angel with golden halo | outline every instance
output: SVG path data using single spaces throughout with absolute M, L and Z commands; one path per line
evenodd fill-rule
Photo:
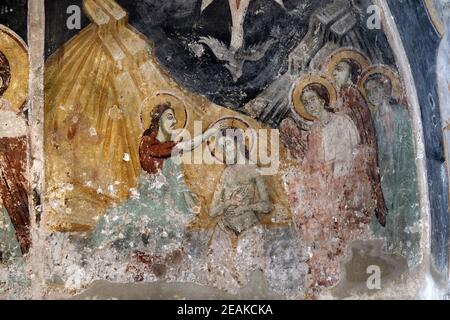
M 351 173 L 354 161 L 353 156 L 355 149 L 360 143 L 359 133 L 355 123 L 348 115 L 335 112 L 337 93 L 330 81 L 323 76 L 310 75 L 304 78 L 299 83 L 294 92 L 295 102 L 298 111 L 305 117 L 314 121 L 308 137 L 308 148 L 304 159 L 314 167 L 324 165 L 332 167 L 333 174 L 336 178 L 345 176 Z
M 345 112 L 341 109 L 342 105 L 338 102 L 338 93 L 332 81 L 326 75 L 316 74 L 306 74 L 295 85 L 292 95 L 294 109 L 299 116 L 312 123 L 307 139 L 307 147 L 304 158 L 296 171 L 288 176 L 286 182 L 295 213 L 294 220 L 302 232 L 304 240 L 314 247 L 312 254 L 314 258 L 310 264 L 312 278 L 316 281 L 332 285 L 336 283 L 330 272 L 323 272 L 320 266 L 327 265 L 331 269 L 338 268 L 340 255 L 344 252 L 349 242 L 364 234 L 372 220 L 376 204 L 373 198 L 372 180 L 369 174 L 366 146 L 361 143 L 361 136 L 357 123 Z M 315 243 L 320 243 L 320 247 L 315 247 Z
M 375 65 L 368 68 L 360 79 L 359 86 L 371 107 L 377 136 L 378 155 L 382 188 L 389 214 L 387 218 L 387 231 L 388 247 L 407 257 L 411 266 L 417 263 L 417 255 L 413 253 L 420 250 L 420 234 L 412 232 L 407 232 L 420 218 L 417 169 L 415 159 L 415 152 L 411 120 L 407 105 L 403 104 L 403 88 L 399 76 L 396 71 L 385 65 Z M 398 240 L 399 234 L 405 244 L 399 246 Z
M 374 201 L 376 202 L 375 214 L 380 224 L 385 227 L 387 211 L 383 194 L 381 187 L 381 179 L 378 172 L 377 145 L 374 124 L 370 110 L 365 99 L 359 90 L 357 84 L 363 70 L 368 67 L 370 63 L 368 58 L 360 52 L 351 48 L 341 48 L 331 54 L 324 65 L 324 71 L 329 77 L 333 79 L 338 90 L 338 94 L 341 100 L 343 112 L 350 116 L 355 123 L 358 129 L 360 137 L 360 144 L 365 147 L 366 151 L 369 155 L 367 159 L 369 163 L 367 167 L 367 173 L 371 179 L 372 183 Z

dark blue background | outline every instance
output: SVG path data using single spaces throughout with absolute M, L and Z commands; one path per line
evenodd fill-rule
M 435 265 L 440 272 L 448 273 L 449 247 L 449 222 L 448 199 L 448 180 L 446 172 L 442 130 L 437 89 L 436 62 L 440 39 L 429 19 L 426 8 L 421 0 L 388 0 L 393 15 L 402 38 L 412 70 L 420 103 L 424 130 L 428 175 L 428 182 L 431 206 L 431 250 Z
M 27 20 L 28 4 L 27 0 L 0 0 L 0 24 L 2 24 L 13 30 L 16 33 L 26 42 L 27 40 Z M 4 10 L 7 8 L 8 10 Z

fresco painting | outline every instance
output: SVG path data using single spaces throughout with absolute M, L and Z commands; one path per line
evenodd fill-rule
M 0 20 L 0 296 L 11 288 L 16 289 L 15 294 L 20 295 L 20 291 L 26 290 L 28 284 L 23 260 L 29 253 L 32 242 L 31 235 L 31 222 L 28 198 L 30 194 L 30 189 L 28 181 L 28 136 L 27 113 L 29 66 L 27 45 L 23 39 L 5 23 L 12 21 L 4 19 L 5 21 Z M 12 23 L 14 25 L 20 27 L 20 23 Z
M 411 269 L 420 262 L 419 197 L 414 159 L 415 149 L 411 121 L 402 81 L 397 71 L 394 56 L 383 30 L 369 30 L 365 24 L 365 4 L 348 1 L 193 1 L 164 4 L 142 1 L 133 4 L 109 0 L 85 0 L 82 5 L 90 23 L 51 54 L 46 63 L 45 84 L 45 141 L 48 214 L 45 221 L 50 230 L 48 242 L 74 254 L 57 261 L 48 271 L 77 291 L 95 280 L 150 282 L 159 280 L 194 283 L 234 293 L 249 283 L 253 273 L 260 271 L 272 290 L 285 297 L 313 298 L 339 283 L 341 276 L 340 265 L 353 241 L 386 240 L 385 251 L 407 260 Z M 264 175 L 261 161 L 249 159 L 250 149 L 262 141 L 259 129 L 277 132 L 267 145 L 279 162 L 276 172 Z M 79 273 L 76 279 L 62 270 L 69 265 Z M 220 14 L 224 14 L 223 25 L 211 25 Z M 244 136 L 245 129 L 254 129 L 257 136 Z M 281 28 L 292 27 L 289 36 L 284 36 Z M 200 161 L 183 161 L 201 153 Z M 163 11 L 166 18 L 149 20 Z M 189 139 L 177 134 L 184 130 Z
M 362 297 L 385 297 L 398 287 L 408 287 L 442 260 L 433 256 L 436 235 L 433 186 L 427 179 L 437 173 L 429 165 L 429 136 L 423 126 L 432 110 L 422 105 L 416 61 L 405 56 L 403 22 L 395 15 L 396 5 L 384 0 L 57 0 L 40 0 L 40 10 L 25 1 L 2 0 L 0 7 L 0 298 L 94 298 L 119 289 L 118 296 L 130 296 L 133 289 L 162 298 L 188 299 L 198 297 L 285 299 L 332 299 Z M 442 2 L 422 0 L 430 25 L 442 37 L 444 26 L 432 2 Z M 371 288 L 368 280 L 375 265 L 386 288 Z M 41 93 L 36 82 L 43 78 Z M 435 102 L 431 91 L 426 101 Z

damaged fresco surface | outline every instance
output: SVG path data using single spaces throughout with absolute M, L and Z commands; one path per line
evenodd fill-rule
M 6 25 L 0 24 L 0 297 L 6 291 L 10 291 L 11 296 L 19 297 L 26 293 L 29 283 L 24 257 L 29 253 L 31 244 L 30 219 L 28 196 L 29 192 L 28 175 L 28 161 L 27 154 L 28 146 L 26 113 L 27 107 L 29 66 L 27 45 L 23 38 L 23 31 L 26 26 L 27 16 L 10 21 L 14 31 Z M 16 7 L 26 7 L 26 2 L 20 1 Z M 3 18 L 5 8 L 2 5 L 1 13 Z
M 379 294 L 366 286 L 373 266 L 377 266 L 383 283 L 392 290 L 381 294 L 394 297 L 395 286 L 403 285 L 420 272 L 426 256 L 416 127 L 411 99 L 391 35 L 386 31 L 384 19 L 367 9 L 380 1 L 320 0 L 145 0 L 139 1 L 111 0 L 45 1 L 45 50 L 43 142 L 45 165 L 45 189 L 42 195 L 43 216 L 31 216 L 29 199 L 36 197 L 29 184 L 28 87 L 29 65 L 24 22 L 7 20 L 0 27 L 0 297 L 32 297 L 34 272 L 29 260 L 33 225 L 40 231 L 40 255 L 40 293 L 47 298 L 140 297 L 138 285 L 144 285 L 147 293 L 157 298 L 270 298 L 305 299 L 363 297 Z M 66 29 L 67 10 L 70 5 L 80 9 L 80 26 L 72 30 Z

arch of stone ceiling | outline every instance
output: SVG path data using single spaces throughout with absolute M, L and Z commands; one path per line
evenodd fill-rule
M 445 291 L 435 290 L 425 290 L 431 286 L 438 287 L 437 283 L 441 281 L 443 277 L 448 279 L 448 275 L 439 274 L 437 278 L 431 279 L 428 275 L 433 274 L 433 269 L 431 250 L 431 217 L 430 194 L 428 183 L 427 164 L 423 123 L 421 116 L 421 107 L 412 70 L 409 61 L 402 39 L 389 6 L 386 0 L 373 0 L 374 4 L 379 6 L 382 10 L 383 14 L 382 18 L 384 30 L 390 45 L 394 53 L 399 72 L 404 81 L 412 118 L 413 131 L 416 148 L 416 161 L 419 185 L 421 212 L 421 245 L 423 257 L 422 263 L 419 267 L 425 276 L 422 281 L 420 292 L 429 292 L 420 294 L 423 299 L 433 298 L 428 295 L 442 296 Z M 442 31 L 436 18 L 433 21 L 435 27 L 438 32 Z M 430 7 L 431 1 L 424 0 L 428 7 L 434 9 L 434 6 Z M 429 13 L 433 12 L 437 12 L 430 9 Z

